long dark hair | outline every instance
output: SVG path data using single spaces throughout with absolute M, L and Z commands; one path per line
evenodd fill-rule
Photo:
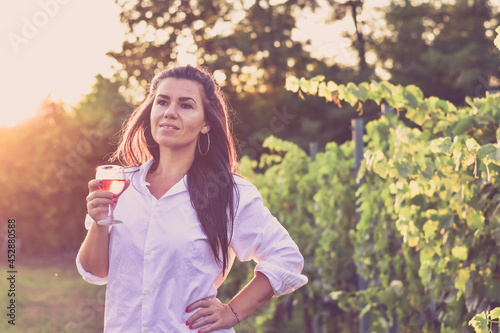
M 236 172 L 236 153 L 227 103 L 224 95 L 208 70 L 201 68 L 196 68 L 188 65 L 173 68 L 159 72 L 150 83 L 149 93 L 145 99 L 134 111 L 123 126 L 121 140 L 117 149 L 111 158 L 126 166 L 135 166 L 144 163 L 152 157 L 153 159 L 152 171 L 158 167 L 160 154 L 158 145 L 154 140 L 151 133 L 150 115 L 156 92 L 160 82 L 167 78 L 186 79 L 200 83 L 203 88 L 202 97 L 206 123 L 210 124 L 209 141 L 207 135 L 200 135 L 198 140 L 202 142 L 200 146 L 203 153 L 208 149 L 207 155 L 202 155 L 197 148 L 193 163 L 187 173 L 187 185 L 191 200 L 203 230 L 207 237 L 216 261 L 222 268 L 224 275 L 228 265 L 228 249 L 233 227 L 235 212 L 234 201 L 238 202 L 238 192 L 233 177 Z

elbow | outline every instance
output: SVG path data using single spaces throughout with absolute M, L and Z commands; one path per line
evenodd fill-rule
M 97 270 L 94 272 L 91 271 L 90 273 L 91 273 L 97 277 L 102 278 L 106 278 L 108 275 L 108 270 L 106 269 L 104 270 Z
M 82 265 L 86 271 L 87 271 L 93 275 L 100 278 L 104 278 L 108 276 L 108 265 L 105 265 L 100 264 L 96 265 L 90 265 L 88 268 L 88 269 L 84 266 Z
M 80 262 L 83 269 L 87 272 L 95 276 L 100 278 L 104 278 L 108 276 L 108 264 L 103 262 L 99 262 L 93 263 L 90 261 L 84 259 L 87 259 L 83 256 L 80 257 Z

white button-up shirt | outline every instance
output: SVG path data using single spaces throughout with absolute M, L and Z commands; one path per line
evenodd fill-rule
M 129 188 L 120 196 L 114 212 L 116 218 L 125 222 L 109 228 L 109 269 L 107 278 L 100 278 L 85 271 L 81 265 L 78 254 L 76 259 L 77 267 L 84 280 L 94 284 L 107 284 L 105 318 L 105 332 L 195 332 L 184 325 L 191 314 L 184 312 L 187 306 L 200 299 L 217 297 L 217 289 L 225 279 L 221 268 L 215 261 L 213 253 L 192 205 L 186 183 L 186 176 L 176 184 L 158 200 L 149 191 L 146 176 L 152 163 L 151 159 L 139 168 L 129 169 L 127 174 L 131 181 Z M 307 283 L 307 278 L 301 274 L 304 259 L 289 234 L 263 204 L 261 196 L 255 186 L 238 176 L 234 176 L 239 192 L 239 199 L 229 251 L 230 268 L 236 255 L 241 261 L 253 260 L 257 262 L 255 270 L 265 274 L 269 280 L 276 296 L 291 292 Z M 234 329 L 221 329 L 216 332 L 234 332 Z M 86 229 L 90 227 L 91 221 L 86 220 Z

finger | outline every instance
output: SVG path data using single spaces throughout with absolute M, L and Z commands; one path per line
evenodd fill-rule
M 88 201 L 87 206 L 89 209 L 93 209 L 98 208 L 102 206 L 107 207 L 116 203 L 117 201 L 118 200 L 111 198 L 113 199 L 105 198 L 100 198 L 98 197 Z
M 96 190 L 100 189 L 101 184 L 102 186 L 102 181 L 97 179 L 91 179 L 88 184 L 89 192 L 92 192 Z
M 204 308 L 197 311 L 190 317 L 189 316 L 188 323 L 191 325 L 193 325 L 202 318 L 212 314 L 213 312 L 214 311 L 210 311 L 208 308 Z M 199 325 L 195 326 L 198 327 L 199 327 Z
M 87 209 L 88 213 L 93 220 L 98 221 L 103 220 L 108 215 L 109 211 L 109 205 L 113 205 L 117 203 L 117 199 L 112 197 L 114 196 L 109 192 L 98 190 L 90 193 L 87 197 Z
M 220 324 L 221 320 L 219 319 L 214 315 L 210 316 L 207 316 L 190 325 L 189 328 L 192 329 L 198 329 L 202 327 L 204 327 L 205 332 L 210 332 L 219 328 L 221 328 Z
M 193 303 L 186 308 L 186 312 L 191 312 L 198 308 L 204 307 L 208 307 L 213 303 L 209 300 L 205 299 L 201 299 Z
M 234 316 L 229 306 L 224 304 L 217 300 L 215 300 L 212 307 L 206 310 L 212 310 L 212 314 L 205 317 L 194 323 L 192 327 L 193 329 L 201 327 L 205 327 L 197 332 L 201 333 L 206 333 L 213 332 L 217 330 L 222 328 L 224 329 L 233 327 L 239 322 Z
M 96 190 L 94 191 L 89 193 L 86 198 L 87 203 L 87 207 L 90 208 L 96 207 L 100 205 L 104 205 L 116 203 L 117 196 L 110 192 L 100 190 Z M 92 202 L 90 206 L 88 205 Z

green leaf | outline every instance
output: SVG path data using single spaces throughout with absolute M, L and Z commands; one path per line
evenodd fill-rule
M 470 138 L 466 140 L 466 146 L 470 152 L 474 154 L 478 153 L 480 146 L 475 139 L 471 138 Z
M 310 79 L 311 82 L 318 82 L 318 83 L 322 81 L 324 81 L 325 77 L 324 75 L 318 75 Z
M 372 157 L 371 166 L 374 172 L 384 179 L 386 178 L 388 173 L 387 164 L 387 160 L 383 153 L 380 151 L 376 151 L 373 155 Z
M 474 125 L 472 117 L 467 117 L 469 118 L 460 119 L 453 130 L 453 134 L 454 136 L 461 135 L 473 128 L 473 124 Z
M 319 97 L 323 97 L 328 100 L 326 101 L 331 101 L 331 93 L 327 86 L 325 82 L 321 82 L 319 85 L 318 90 L 318 95 Z
M 452 250 L 452 255 L 456 258 L 460 260 L 466 260 L 468 256 L 468 248 L 465 246 L 455 246 Z
M 371 309 L 371 304 L 366 304 L 362 310 L 361 311 L 359 315 L 359 318 L 363 318 L 364 315 L 368 313 Z
M 381 88 L 379 83 L 375 81 L 371 81 L 370 85 L 369 83 L 369 87 L 368 98 L 374 100 L 379 106 L 382 98 L 383 98 L 381 94 Z
M 412 171 L 412 166 L 406 161 L 401 161 L 397 163 L 395 163 L 399 178 L 407 178 L 408 176 Z
M 426 239 L 434 238 L 435 235 L 439 226 L 439 222 L 438 221 L 434 221 L 430 220 L 425 223 L 424 222 L 423 228 L 424 234 Z
M 288 91 L 291 91 L 295 93 L 298 92 L 300 86 L 299 85 L 299 79 L 294 76 L 290 76 L 286 78 L 286 82 L 285 87 Z
M 476 315 L 469 321 L 469 325 L 473 327 L 474 327 L 476 333 L 488 333 L 489 331 L 488 322 L 486 318 L 486 316 L 484 312 L 481 313 L 477 315 Z
M 300 78 L 299 82 L 299 86 L 301 90 L 305 93 L 309 93 L 309 92 L 311 88 L 311 82 L 304 78 Z
M 420 100 L 422 99 L 423 95 L 422 91 L 417 87 L 413 85 L 409 85 L 411 86 L 408 86 L 403 89 L 403 94 L 408 108 L 416 109 L 420 103 L 419 99 Z
M 429 145 L 429 149 L 434 153 L 444 153 L 448 154 L 451 153 L 451 149 L 453 145 L 453 144 L 452 140 L 448 137 L 444 137 L 446 138 L 439 138 L 432 141 Z
M 492 144 L 486 144 L 479 149 L 478 154 L 478 158 L 481 159 L 485 158 L 486 156 L 491 154 L 496 153 L 497 147 L 496 147 Z
M 329 295 L 332 299 L 333 300 L 337 300 L 346 292 L 342 291 L 333 291 L 335 292 L 331 292 Z
M 358 90 L 355 84 L 351 82 L 350 82 L 345 86 L 341 85 L 338 87 L 339 93 L 339 98 L 344 100 L 348 103 L 353 107 L 355 106 L 358 101 L 358 99 L 355 93 Z
M 413 121 L 415 123 L 421 126 L 422 126 L 424 122 L 427 109 L 423 107 L 417 107 L 415 108 L 408 108 L 407 111 L 407 117 Z
M 466 220 L 468 225 L 472 228 L 482 230 L 482 229 L 484 225 L 484 216 L 480 214 L 475 211 L 472 211 L 466 215 Z
M 330 80 L 327 84 L 327 88 L 330 92 L 334 92 L 334 91 L 338 90 L 338 86 L 335 82 L 331 81 Z
M 450 109 L 450 104 L 448 101 L 440 99 L 437 99 L 435 103 L 435 107 L 438 109 L 439 109 L 445 113 L 449 113 Z
M 360 84 L 359 85 L 359 86 L 355 88 L 353 88 L 352 93 L 360 100 L 364 102 L 365 102 L 368 96 L 369 88 L 369 87 L 368 83 L 364 82 Z
M 500 307 L 498 307 L 494 308 L 494 309 L 490 311 L 489 315 L 491 320 L 499 319 L 500 317 Z
M 459 293 L 458 292 L 457 297 L 460 297 L 465 291 L 465 286 L 468 281 L 470 277 L 470 273 L 469 269 L 459 269 L 457 273 L 457 276 L 455 280 L 455 288 L 458 289 Z

